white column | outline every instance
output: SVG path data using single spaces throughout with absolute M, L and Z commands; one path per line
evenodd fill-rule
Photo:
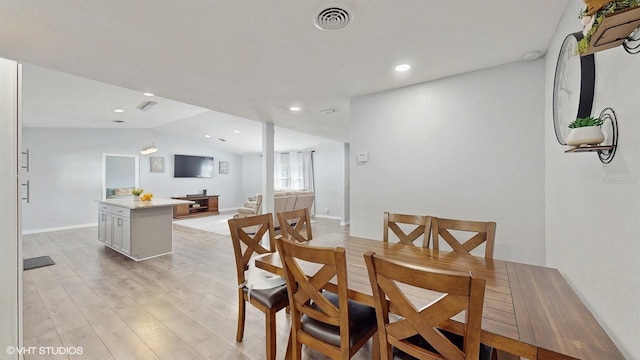
M 262 179 L 262 192 L 263 196 L 262 205 L 262 213 L 272 213 L 274 210 L 274 123 L 262 123 L 262 166 L 263 170 Z
M 343 212 L 344 216 L 341 222 L 342 227 L 350 224 L 350 144 L 345 142 L 343 155 L 344 157 L 344 197 L 343 201 L 344 207 Z

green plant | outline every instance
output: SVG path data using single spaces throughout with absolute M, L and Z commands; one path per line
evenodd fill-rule
M 604 123 L 602 122 L 604 121 L 599 118 L 588 117 L 584 118 L 579 118 L 575 120 L 568 125 L 569 128 L 577 128 L 591 126 L 600 126 Z
M 131 193 L 135 196 L 140 196 L 144 191 L 144 189 L 140 188 L 136 188 L 132 189 Z

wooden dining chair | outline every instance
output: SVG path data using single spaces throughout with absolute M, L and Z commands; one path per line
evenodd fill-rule
M 381 359 L 393 359 L 393 348 L 400 351 L 399 358 L 406 354 L 419 359 L 491 359 L 492 349 L 480 343 L 482 316 L 486 279 L 469 273 L 446 271 L 411 265 L 379 256 L 368 250 L 364 256 L 373 293 L 380 340 Z M 405 284 L 415 288 L 428 289 L 442 295 L 423 308 L 417 309 L 406 296 L 399 284 Z M 457 327 L 463 336 L 441 329 L 445 327 L 452 328 L 450 318 L 465 310 L 464 327 Z M 395 316 L 390 317 L 390 310 Z
M 401 243 L 409 245 L 414 245 L 416 240 L 422 237 L 422 247 L 428 248 L 429 246 L 432 223 L 432 216 L 422 216 L 416 215 L 400 214 L 385 212 L 384 215 L 384 219 L 383 242 L 389 242 L 389 230 L 391 230 Z M 415 225 L 415 227 L 411 227 L 410 232 L 405 232 L 400 226 L 401 224 L 410 225 Z
M 312 246 L 277 237 L 276 242 L 282 263 L 285 271 L 291 309 L 291 342 L 292 359 L 301 359 L 302 344 L 334 359 L 350 359 L 373 336 L 372 357 L 379 359 L 379 346 L 376 327 L 375 309 L 348 299 L 348 288 L 345 249 L 340 247 L 331 248 Z M 314 267 L 313 275 L 307 275 L 301 267 L 301 263 Z
M 229 219 L 228 223 L 232 240 L 236 264 L 238 287 L 238 319 L 236 341 L 240 342 L 243 338 L 246 310 L 245 305 L 247 301 L 264 313 L 266 317 L 266 359 L 275 359 L 276 353 L 276 312 L 288 306 L 288 300 L 287 289 L 285 285 L 270 289 L 259 290 L 255 289 L 250 290 L 246 285 L 245 273 L 248 269 L 253 254 L 263 254 L 275 251 L 274 235 L 273 214 L 266 214 L 243 218 Z M 262 239 L 267 234 L 269 238 L 269 248 L 262 246 Z
M 439 250 L 439 243 L 440 237 L 451 247 L 453 251 L 460 253 L 469 254 L 474 249 L 485 242 L 485 258 L 489 259 L 493 259 L 495 236 L 496 226 L 496 222 L 486 222 L 459 220 L 440 218 L 433 217 L 432 224 L 433 249 Z M 471 237 L 463 242 L 454 236 L 450 231 L 471 233 Z
M 307 208 L 301 208 L 301 209 L 285 212 L 279 212 L 276 214 L 280 225 L 281 235 L 290 240 L 294 240 L 300 242 L 306 242 L 312 240 L 312 230 L 309 209 Z

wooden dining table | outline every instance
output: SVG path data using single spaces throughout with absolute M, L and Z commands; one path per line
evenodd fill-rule
M 625 359 L 621 353 L 585 305 L 557 269 L 436 250 L 414 246 L 353 237 L 316 242 L 311 240 L 312 246 L 344 247 L 347 255 L 347 270 L 349 297 L 355 301 L 374 306 L 371 288 L 363 255 L 366 251 L 371 250 L 379 255 L 407 263 L 442 270 L 471 272 L 485 276 L 486 284 L 481 337 L 481 342 L 501 351 L 530 359 Z M 278 274 L 285 275 L 278 253 L 256 259 L 256 267 Z M 440 295 L 427 290 L 411 288 L 407 290 L 408 297 L 417 305 L 429 303 Z M 452 327 L 447 329 L 458 333 L 462 330 L 461 323 L 454 321 Z M 463 320 L 462 314 L 453 320 Z M 313 271 L 313 266 L 309 265 L 309 272 Z

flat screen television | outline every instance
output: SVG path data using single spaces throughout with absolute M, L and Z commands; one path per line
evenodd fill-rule
M 174 154 L 174 178 L 212 178 L 214 171 L 214 158 L 212 157 L 201 156 L 183 155 Z

